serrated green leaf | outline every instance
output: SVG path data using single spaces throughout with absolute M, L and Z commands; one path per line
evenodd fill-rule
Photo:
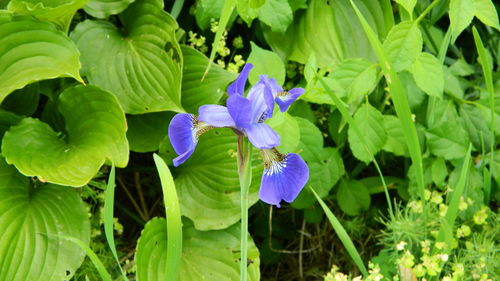
M 59 110 L 64 117 L 67 135 L 62 135 L 53 131 L 51 127 L 38 119 L 26 118 L 6 132 L 2 144 L 2 152 L 8 163 L 14 164 L 22 173 L 28 176 L 36 176 L 49 182 L 65 185 L 76 186 L 81 186 L 88 183 L 107 159 L 119 167 L 127 166 L 128 159 L 128 143 L 125 136 L 126 128 L 126 122 L 125 117 L 115 97 L 109 93 L 93 86 L 76 86 L 65 90 L 59 97 Z
M 89 0 L 87 4 L 84 8 L 85 12 L 97 18 L 102 19 L 106 19 L 111 15 L 115 15 L 120 13 L 126 9 L 129 5 L 136 0 Z
M 383 115 L 383 123 L 385 130 L 387 134 L 387 138 L 386 142 L 383 147 L 383 150 L 386 151 L 391 152 L 398 156 L 408 156 L 408 148 L 405 139 L 404 134 L 400 120 L 396 116 L 390 115 Z
M 397 72 L 408 69 L 420 54 L 422 49 L 423 39 L 419 28 L 416 23 L 408 21 L 404 21 L 393 27 L 389 33 L 383 44 L 383 47 L 394 68 Z
M 127 133 L 127 137 L 131 151 L 138 152 L 149 152 L 156 151 L 159 147 L 161 142 L 167 135 L 169 122 L 173 115 L 169 112 L 159 112 L 155 113 L 152 113 L 140 115 L 127 115 L 127 122 L 128 128 Z
M 314 185 L 316 191 L 321 198 L 325 197 L 344 174 L 344 166 L 343 161 L 338 150 L 331 147 L 326 147 L 321 150 L 319 154 L 315 154 L 315 159 L 308 162 L 310 174 L 308 185 Z M 304 188 L 291 205 L 295 208 L 302 209 L 310 207 L 316 202 L 314 194 L 307 188 Z
M 337 192 L 337 200 L 340 208 L 347 214 L 351 216 L 355 216 L 360 214 L 362 210 L 366 210 L 370 207 L 371 199 L 370 194 L 366 186 L 359 181 L 351 180 L 342 180 L 339 185 Z
M 279 56 L 305 64 L 312 53 L 316 54 L 319 67 L 329 67 L 348 58 L 364 58 L 374 61 L 375 57 L 367 38 L 363 32 L 359 22 L 354 20 L 355 14 L 348 0 L 331 1 L 313 0 L 308 3 L 307 12 L 295 15 L 297 16 L 284 34 L 273 32 L 269 29 L 265 30 L 264 34 L 266 41 Z M 362 11 L 369 19 L 370 25 L 374 27 L 380 38 L 385 38 L 394 21 L 391 7 L 387 1 L 356 0 L 361 7 Z
M 473 67 L 469 64 L 462 58 L 458 58 L 449 68 L 450 72 L 454 75 L 459 76 L 468 76 L 472 74 L 474 74 L 475 71 Z
M 487 120 L 487 116 L 479 109 L 475 106 L 468 104 L 462 104 L 460 108 L 460 116 L 464 123 L 465 127 L 472 142 L 475 148 L 480 152 L 483 148 L 484 143 L 484 151 L 490 151 L 491 139 L 492 141 L 491 134 L 492 133 L 488 125 L 488 123 L 484 121 Z
M 298 117 L 294 117 L 299 127 L 300 135 L 300 139 L 297 148 L 302 158 L 307 162 L 317 159 L 317 155 L 319 155 L 323 149 L 323 136 L 321 132 L 313 123 L 306 119 Z
M 386 142 L 387 138 L 387 135 L 385 131 L 383 115 L 375 108 L 368 104 L 363 104 L 358 110 L 353 117 L 356 124 L 360 131 L 364 133 L 364 141 L 355 133 L 353 128 L 349 125 L 348 134 L 348 139 L 352 152 L 356 158 L 366 163 L 372 161 L 374 156 L 380 151 Z
M 182 104 L 187 112 L 197 114 L 199 106 L 206 104 L 218 104 L 225 91 L 227 85 L 237 78 L 237 74 L 227 71 L 215 64 L 210 69 L 210 70 L 202 82 L 202 79 L 208 60 L 206 56 L 194 49 L 186 46 L 180 46 L 184 57 L 183 77 L 182 84 Z
M 238 13 L 242 19 L 246 22 L 249 27 L 254 19 L 257 18 L 257 17 L 259 13 L 259 9 L 253 8 L 250 5 L 250 1 L 248 0 L 236 0 L 236 8 Z
M 418 87 L 431 96 L 442 98 L 443 94 L 444 86 L 444 78 L 443 67 L 439 60 L 432 55 L 428 53 L 422 52 L 416 59 L 413 63 L 409 70 L 412 74 Z
M 369 94 L 375 87 L 377 83 L 377 74 L 376 65 L 365 59 L 361 59 L 347 59 L 340 63 L 334 70 L 329 77 L 336 80 L 342 87 L 343 92 L 337 93 L 341 96 L 348 96 L 348 100 L 352 102 L 361 96 Z
M 82 82 L 79 72 L 80 64 L 78 50 L 73 42 L 51 24 L 36 20 L 29 16 L 23 16 L 11 14 L 5 11 L 0 11 L 0 56 L 2 59 L 0 66 L 0 102 L 4 100 L 6 96 L 15 90 L 22 88 L 32 82 L 60 77 L 72 77 Z
M 182 214 L 192 220 L 197 230 L 204 230 L 221 229 L 226 228 L 240 220 L 240 188 L 236 162 L 236 148 L 237 138 L 232 130 L 219 128 L 208 132 L 202 135 L 194 153 L 186 162 L 172 171 L 177 175 L 175 182 L 180 202 Z M 256 202 L 258 189 L 260 185 L 263 167 L 260 157 L 255 157 L 252 182 L 249 195 L 249 207 Z
M 449 7 L 449 12 L 450 24 L 452 35 L 452 41 L 453 43 L 456 39 L 465 28 L 469 26 L 475 14 L 475 9 L 474 0 L 450 0 Z
M 192 223 L 184 220 L 182 258 L 180 268 L 179 281 L 205 280 L 234 281 L 239 280 L 240 228 L 237 224 L 223 230 L 209 231 L 199 231 L 194 228 Z M 161 218 L 154 218 L 146 224 L 137 245 L 135 260 L 137 267 L 137 281 L 149 281 L 166 280 L 165 266 L 168 240 L 165 219 Z M 250 236 L 248 236 L 248 258 L 250 262 L 248 268 L 248 281 L 256 281 L 260 279 L 259 266 L 260 262 L 258 250 Z
M 74 188 L 57 186 L 50 184 L 41 184 L 37 186 L 32 186 L 29 179 L 19 174 L 15 168 L 6 164 L 5 160 L 1 157 L 0 162 L 0 230 L 0 280 L 60 281 L 65 279 L 69 280 L 83 261 L 85 255 L 83 251 L 75 247 L 71 242 L 63 240 L 60 236 L 69 236 L 77 238 L 88 244 L 90 240 L 90 226 L 86 209 L 80 197 Z
M 443 69 L 445 82 L 444 85 L 444 92 L 451 96 L 456 98 L 459 99 L 463 99 L 464 94 L 464 90 L 461 84 L 459 79 L 454 75 L 448 67 L 444 67 Z
M 447 160 L 463 158 L 467 150 L 469 142 L 469 138 L 466 131 L 457 120 L 446 120 L 439 125 L 431 129 L 426 132 L 428 146 L 432 153 L 437 156 L 442 157 Z
M 72 19 L 77 10 L 81 8 L 86 4 L 88 0 L 69 0 L 71 1 L 62 0 L 11 0 L 8 6 L 8 10 L 20 14 L 28 14 L 33 16 L 40 20 L 52 22 L 61 30 L 67 32 Z
M 315 76 L 318 69 L 316 57 L 314 53 L 312 53 L 309 58 L 307 62 L 304 67 L 304 77 L 308 83 L 309 82 L 312 81 Z
M 432 163 L 431 171 L 432 173 L 432 179 L 435 184 L 440 188 L 444 187 L 445 183 L 445 180 L 448 175 L 448 171 L 446 165 L 446 164 L 443 158 L 436 158 Z
M 500 27 L 498 15 L 495 6 L 491 0 L 473 0 L 473 2 L 475 10 L 475 16 L 485 24 L 494 28 L 495 28 L 500 31 Z
M 182 58 L 180 49 L 175 38 L 175 31 L 178 27 L 174 19 L 163 10 L 163 1 L 157 0 L 139 0 L 127 8 L 120 16 L 121 22 L 124 30 L 120 30 L 111 23 L 103 21 L 87 20 L 78 24 L 70 36 L 76 43 L 82 55 L 82 74 L 86 76 L 91 84 L 99 86 L 117 96 L 126 113 L 139 114 L 169 110 L 174 111 L 183 111 L 180 104 L 180 92 L 182 72 Z M 166 44 L 173 46 L 166 51 Z
M 296 149 L 299 144 L 300 134 L 300 128 L 298 123 L 296 119 L 286 112 L 283 113 L 277 110 L 275 110 L 273 117 L 266 122 L 273 130 L 277 132 L 280 137 L 280 146 L 277 148 L 282 152 L 292 152 Z
M 413 10 L 417 2 L 417 0 L 393 0 L 397 3 L 404 7 L 405 10 L 411 15 L 413 12 Z
M 250 83 L 255 84 L 259 79 L 259 75 L 267 75 L 272 78 L 276 79 L 276 80 L 279 85 L 283 85 L 285 78 L 286 73 L 284 63 L 278 55 L 271 51 L 263 49 L 256 45 L 255 43 L 251 42 L 251 46 L 252 50 L 246 62 L 253 64 L 254 66 L 249 75 L 249 79 Z
M 408 72 L 407 71 L 403 71 L 399 73 L 398 74 L 400 79 L 402 83 L 402 85 L 405 89 L 406 94 L 410 108 L 413 110 L 417 108 L 421 105 L 424 100 L 426 96 L 424 92 L 417 86 L 412 75 Z
M 270 27 L 273 32 L 284 33 L 292 21 L 293 19 L 293 13 L 288 1 L 289 0 L 265 0 L 265 3 L 260 8 L 258 17 L 260 21 L 266 24 Z M 252 0 L 250 0 L 250 7 L 252 2 Z

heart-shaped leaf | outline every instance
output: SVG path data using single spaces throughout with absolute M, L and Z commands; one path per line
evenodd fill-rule
M 73 42 L 51 24 L 36 20 L 29 16 L 14 15 L 5 11 L 0 11 L 0 55 L 1 59 L 0 70 L 0 103 L 9 94 L 14 90 L 22 88 L 28 84 L 39 80 L 50 79 L 58 77 L 72 77 L 81 81 L 79 74 L 80 63 L 78 50 Z
M 175 111 L 183 111 L 180 102 L 180 91 L 182 72 L 182 58 L 178 44 L 175 38 L 175 31 L 178 27 L 176 22 L 170 15 L 163 11 L 163 1 L 155 0 L 139 0 L 127 8 L 119 17 L 124 28 L 120 29 L 108 22 L 88 20 L 80 23 L 71 34 L 71 38 L 75 41 L 82 55 L 82 74 L 86 76 L 90 83 L 107 90 L 116 95 L 126 113 L 137 114 L 170 110 Z M 171 45 L 171 49 L 165 50 L 167 44 Z
M 6 132 L 2 144 L 2 152 L 8 163 L 14 164 L 22 173 L 28 176 L 36 176 L 53 183 L 74 186 L 81 186 L 87 183 L 97 172 L 107 159 L 119 167 L 125 167 L 128 161 L 128 143 L 125 135 L 126 129 L 126 122 L 125 117 L 116 99 L 113 95 L 94 86 L 77 86 L 65 90 L 59 97 L 59 110 L 64 117 L 67 135 L 54 132 L 49 125 L 37 119 L 26 118 Z
M 218 104 L 225 91 L 227 85 L 232 81 L 236 79 L 237 75 L 225 70 L 216 64 L 213 65 L 208 73 L 202 81 L 203 76 L 208 63 L 208 58 L 197 50 L 183 45 L 181 48 L 184 58 L 184 62 L 182 86 L 182 103 L 187 112 L 189 112 L 197 114 L 199 106 L 206 104 Z
M 213 231 L 199 231 L 195 229 L 190 221 L 184 220 L 182 259 L 180 267 L 179 281 L 206 280 L 229 281 L 235 281 L 239 280 L 240 225 L 234 225 L 226 229 Z M 146 224 L 137 245 L 135 260 L 137 267 L 137 281 L 149 281 L 166 280 L 165 268 L 167 252 L 167 230 L 164 218 L 154 218 Z M 249 261 L 248 272 L 248 281 L 256 281 L 260 279 L 259 263 L 260 265 L 259 253 L 250 236 L 248 236 L 248 257 Z
M 240 220 L 240 188 L 236 162 L 236 150 L 237 136 L 229 129 L 216 129 L 202 135 L 194 153 L 185 163 L 172 171 L 177 175 L 175 182 L 180 202 L 182 214 L 192 220 L 196 228 L 201 230 L 224 229 Z M 258 157 L 255 157 L 252 180 L 249 197 L 249 206 L 257 202 L 257 192 L 261 181 L 263 164 Z
M 136 0 L 89 0 L 87 4 L 84 8 L 85 12 L 97 18 L 104 19 L 112 15 L 118 14 L 125 10 L 131 3 Z
M 87 211 L 81 199 L 74 188 L 64 187 L 48 184 L 31 185 L 29 179 L 19 174 L 13 166 L 8 166 L 4 159 L 0 157 L 0 280 L 58 281 L 63 280 L 69 280 L 83 261 L 85 254 L 71 242 L 64 240 L 60 236 L 67 236 L 76 238 L 88 244 L 90 240 L 90 229 Z
M 131 150 L 135 152 L 149 152 L 156 151 L 167 135 L 168 130 L 166 129 L 173 115 L 171 112 L 157 112 L 141 115 L 127 115 L 127 122 L 128 125 L 127 136 Z
M 8 10 L 17 13 L 31 15 L 43 21 L 48 21 L 53 23 L 61 30 L 67 32 L 72 19 L 77 10 L 83 7 L 88 0 L 52 1 L 54 0 L 11 0 L 8 6 Z

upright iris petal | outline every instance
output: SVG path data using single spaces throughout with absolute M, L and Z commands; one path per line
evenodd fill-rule
M 275 149 L 268 150 L 262 150 L 265 168 L 262 178 L 259 194 L 259 198 L 266 203 L 280 207 L 281 200 L 290 203 L 296 198 L 309 179 L 309 170 L 303 159 L 297 154 L 291 153 L 283 155 Z
M 281 112 L 285 112 L 288 108 L 297 98 L 303 94 L 304 94 L 305 90 L 302 88 L 294 88 L 287 92 L 284 91 L 278 92 L 277 96 L 275 100 L 279 107 Z
M 228 95 L 230 96 L 234 94 L 243 95 L 246 82 L 248 78 L 250 70 L 253 68 L 253 64 L 247 63 L 243 68 L 236 80 L 228 87 Z
M 201 134 L 212 128 L 209 124 L 199 121 L 193 114 L 181 113 L 174 116 L 169 125 L 168 134 L 172 145 L 175 151 L 179 156 L 173 159 L 173 163 L 176 168 L 187 160 L 193 153 L 198 142 L 198 139 Z

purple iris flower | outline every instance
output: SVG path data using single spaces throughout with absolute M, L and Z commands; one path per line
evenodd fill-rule
M 274 147 L 280 146 L 280 138 L 278 134 L 263 122 L 272 116 L 275 102 L 279 105 L 280 111 L 284 112 L 298 97 L 304 93 L 304 88 L 294 88 L 287 92 L 272 78 L 262 75 L 257 83 L 251 87 L 246 97 L 244 95 L 245 86 L 249 73 L 253 66 L 250 64 L 246 64 L 239 76 L 228 88 L 228 97 L 226 107 L 219 105 L 204 105 L 199 108 L 197 117 L 191 114 L 183 113 L 175 115 L 169 126 L 168 133 L 174 149 L 179 156 L 173 160 L 174 166 L 178 166 L 186 161 L 194 151 L 200 135 L 207 131 L 216 127 L 227 127 L 235 129 L 246 135 L 251 143 L 261 151 L 265 169 L 262 178 L 259 196 L 262 201 L 280 207 L 279 203 L 283 200 L 290 203 L 296 198 L 309 179 L 309 170 L 305 162 L 299 155 L 294 153 L 282 154 Z

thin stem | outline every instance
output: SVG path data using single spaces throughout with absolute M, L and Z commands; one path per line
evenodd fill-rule
M 247 281 L 247 255 L 248 245 L 247 247 L 248 239 L 248 194 L 251 182 L 252 174 L 251 165 L 252 147 L 247 138 L 244 135 L 238 134 L 237 156 L 238 172 L 240 181 L 241 209 L 241 228 L 240 241 L 241 245 L 240 252 L 240 281 Z
M 426 7 L 426 8 L 419 16 L 415 21 L 416 24 L 422 20 L 436 5 L 441 1 L 439 0 L 434 0 L 430 5 Z

